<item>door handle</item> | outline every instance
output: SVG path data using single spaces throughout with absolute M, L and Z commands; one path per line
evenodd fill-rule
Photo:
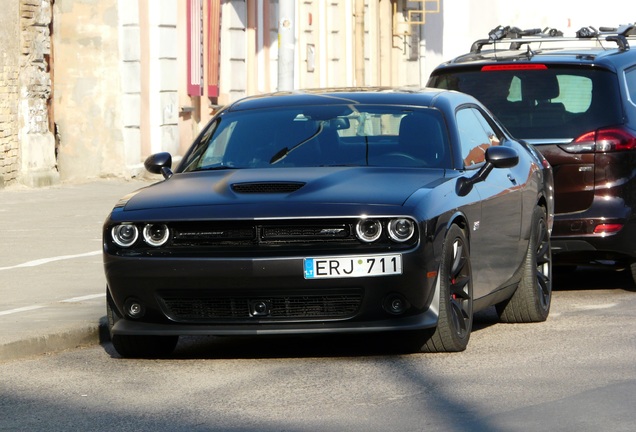
M 515 178 L 510 174 L 507 175 L 507 176 L 510 181 L 513 185 L 516 185 L 517 183 Z

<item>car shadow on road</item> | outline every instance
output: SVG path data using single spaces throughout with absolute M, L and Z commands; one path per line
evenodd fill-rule
M 374 357 L 418 354 L 419 355 L 443 355 L 422 353 L 413 348 L 418 342 L 423 344 L 424 336 L 413 333 L 394 333 L 299 335 L 289 335 L 273 336 L 269 335 L 220 337 L 216 336 L 181 336 L 174 352 L 164 359 L 184 360 L 195 359 L 259 359 L 282 358 L 351 358 Z M 499 322 L 493 307 L 491 311 L 481 311 L 475 315 L 472 332 L 478 332 Z M 108 339 L 104 337 L 101 344 L 105 351 L 113 358 L 120 358 Z
M 585 290 L 608 289 L 613 289 L 629 291 L 636 291 L 636 287 L 629 269 L 617 269 L 605 267 L 589 267 L 581 266 L 574 268 L 554 266 L 553 291 Z

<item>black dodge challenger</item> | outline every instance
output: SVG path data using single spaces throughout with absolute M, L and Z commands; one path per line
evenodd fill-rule
M 463 351 L 468 343 L 475 311 L 494 305 L 502 322 L 538 322 L 546 319 L 550 310 L 552 270 L 550 240 L 554 206 L 551 167 L 534 148 L 513 138 L 476 99 L 461 93 L 443 90 L 367 88 L 286 92 L 246 98 L 225 107 L 213 117 L 174 170 L 169 153 L 152 154 L 144 164 L 150 172 L 163 175 L 164 180 L 126 196 L 116 205 L 103 226 L 104 264 L 107 283 L 107 314 L 113 347 L 123 357 L 167 356 L 175 347 L 180 335 L 251 335 L 388 332 L 406 348 L 430 352 Z

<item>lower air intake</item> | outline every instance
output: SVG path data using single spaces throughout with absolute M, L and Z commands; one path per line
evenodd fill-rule
M 243 321 L 252 319 L 267 320 L 303 320 L 339 319 L 351 317 L 356 314 L 361 304 L 362 294 L 353 294 L 313 295 L 258 297 L 228 297 L 206 298 L 162 297 L 167 316 L 176 321 L 185 322 Z M 253 315 L 253 305 L 256 301 L 268 304 L 268 309 L 266 314 Z

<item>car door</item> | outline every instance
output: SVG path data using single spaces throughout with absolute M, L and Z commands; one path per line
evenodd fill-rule
M 481 220 L 471 222 L 471 257 L 474 285 L 474 298 L 479 298 L 506 284 L 516 271 L 520 263 L 519 254 L 522 217 L 522 200 L 521 185 L 516 177 L 514 169 L 502 168 L 492 170 L 483 182 L 477 183 L 475 187 L 482 200 Z M 495 132 L 480 110 L 474 107 L 466 107 L 457 111 L 456 116 L 462 152 L 462 159 L 466 170 L 476 169 L 485 162 L 485 152 L 489 147 L 502 144 L 503 134 Z

